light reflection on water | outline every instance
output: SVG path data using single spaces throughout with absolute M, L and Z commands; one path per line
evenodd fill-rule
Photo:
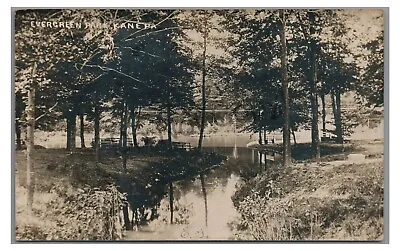
M 206 151 L 213 151 L 227 156 L 228 160 L 224 165 L 209 172 L 204 175 L 207 204 L 207 227 L 206 222 L 205 200 L 202 190 L 200 177 L 174 182 L 174 224 L 169 224 L 170 219 L 169 200 L 168 195 L 163 198 L 160 203 L 160 207 L 158 211 L 159 217 L 155 220 L 144 226 L 140 226 L 136 231 L 127 232 L 126 239 L 131 240 L 227 240 L 235 238 L 229 225 L 241 216 L 235 209 L 231 198 L 242 181 L 243 174 L 247 174 L 242 170 L 252 171 L 253 167 L 257 170 L 254 153 L 251 149 L 243 147 L 252 140 L 247 136 L 238 140 L 227 137 L 220 137 L 216 139 L 206 138 L 204 142 Z
M 240 182 L 240 178 L 232 173 L 225 184 L 207 184 L 206 186 L 211 188 L 207 192 L 208 216 L 207 227 L 205 221 L 205 216 L 204 199 L 201 193 L 200 183 L 199 179 L 193 182 L 193 189 L 183 194 L 178 198 L 176 198 L 175 205 L 182 209 L 188 210 L 180 215 L 180 211 L 175 211 L 175 223 L 177 218 L 187 218 L 186 224 L 168 224 L 169 217 L 168 196 L 161 201 L 160 214 L 159 218 L 146 226 L 140 227 L 140 231 L 129 232 L 126 239 L 145 240 L 197 240 L 206 239 L 225 240 L 233 238 L 231 231 L 228 224 L 236 219 L 239 215 L 234 208 L 231 198 L 236 189 L 236 185 Z
M 175 223 L 178 217 L 187 218 L 186 224 L 168 224 L 169 217 L 168 197 L 165 197 L 161 202 L 160 210 L 158 219 L 150 223 L 146 226 L 141 227 L 139 231 L 128 233 L 127 239 L 146 240 L 171 240 L 208 239 L 225 240 L 233 238 L 231 231 L 228 224 L 236 219 L 239 215 L 235 209 L 232 202 L 231 197 L 234 193 L 236 189 L 236 185 L 240 182 L 240 178 L 232 173 L 226 183 L 215 181 L 211 184 L 206 180 L 208 212 L 208 216 L 207 227 L 205 221 L 205 216 L 204 199 L 201 190 L 200 180 L 196 179 L 193 183 L 193 187 L 190 191 L 181 194 L 175 201 L 175 206 L 188 210 L 182 213 L 178 209 L 175 213 Z M 179 190 L 179 182 L 175 188 Z

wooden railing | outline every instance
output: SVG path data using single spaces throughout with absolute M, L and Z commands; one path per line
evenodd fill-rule
M 120 146 L 120 139 L 118 138 L 101 138 L 100 141 L 100 147 L 103 148 L 107 149 L 112 148 L 119 148 Z M 194 147 L 192 147 L 190 143 L 182 142 L 172 142 L 172 148 L 175 149 L 183 149 L 188 151 L 194 149 Z M 168 141 L 164 140 L 158 142 L 156 146 L 161 147 L 167 147 L 168 143 Z M 127 146 L 132 148 L 133 144 L 133 140 L 131 139 L 127 139 Z M 92 146 L 94 146 L 94 140 L 92 140 Z
M 190 143 L 182 142 L 172 142 L 173 149 L 174 148 L 189 150 L 192 150 L 193 148 Z
M 175 149 L 183 149 L 187 151 L 193 150 L 195 148 L 193 147 L 192 147 L 190 143 L 182 142 L 171 142 L 172 144 L 172 148 Z M 168 147 L 168 141 L 166 140 L 160 140 L 156 145 L 156 147 L 160 148 L 164 148 L 167 149 Z
M 100 141 L 100 147 L 103 148 L 116 148 L 120 147 L 120 139 L 118 138 L 101 138 Z M 133 146 L 133 140 L 129 138 L 127 140 L 127 146 L 129 147 Z M 94 138 L 92 141 L 92 146 L 94 146 Z

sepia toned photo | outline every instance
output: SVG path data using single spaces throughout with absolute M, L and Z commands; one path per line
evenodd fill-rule
M 91 241 L 141 242 L 146 241 L 230 241 L 382 241 L 387 238 L 387 203 L 383 196 L 387 194 L 385 160 L 385 85 L 386 21 L 387 9 L 270 9 L 266 8 L 238 9 L 72 9 L 12 9 L 13 20 L 13 129 L 12 210 L 14 242 Z

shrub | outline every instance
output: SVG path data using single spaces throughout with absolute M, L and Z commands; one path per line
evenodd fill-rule
M 322 169 L 318 167 L 314 168 L 295 167 L 268 172 L 245 183 L 232 198 L 235 206 L 242 215 L 238 226 L 236 235 L 237 239 L 266 240 L 377 240 L 383 239 L 383 165 L 380 161 L 373 164 L 347 165 Z
M 46 210 L 34 211 L 35 215 L 24 220 L 24 222 L 18 221 L 18 217 L 23 217 L 17 214 L 17 219 L 16 240 L 117 240 L 122 238 L 122 234 L 123 226 L 121 222 L 120 212 L 122 205 L 125 200 L 125 196 L 119 192 L 114 185 L 108 185 L 105 190 L 94 189 L 90 188 L 78 189 L 74 189 L 71 187 L 66 187 L 65 184 L 54 185 L 52 191 L 58 195 L 46 204 Z M 39 217 L 39 222 L 36 218 Z

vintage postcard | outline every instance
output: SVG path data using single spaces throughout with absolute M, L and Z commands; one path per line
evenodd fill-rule
M 385 44 L 385 9 L 138 9 L 13 9 L 14 34 L 13 92 L 13 140 L 15 144 L 13 173 L 14 223 L 15 242 L 32 241 L 309 241 L 383 241 L 386 236 L 384 164 Z

